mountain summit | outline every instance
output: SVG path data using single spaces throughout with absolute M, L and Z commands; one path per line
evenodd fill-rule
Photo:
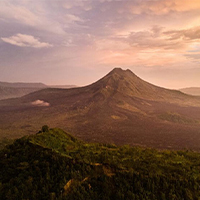
M 147 100 L 162 101 L 166 101 L 172 103 L 177 103 L 193 105 L 196 104 L 200 105 L 200 101 L 195 99 L 191 100 L 192 98 L 187 95 L 186 95 L 179 91 L 175 90 L 171 90 L 159 87 L 149 83 L 143 80 L 136 75 L 130 70 L 129 69 L 125 70 L 124 70 L 120 68 L 115 68 L 104 77 L 98 81 L 89 86 L 91 88 L 96 92 L 100 90 L 102 94 L 109 96 L 110 95 L 112 96 L 117 94 L 118 93 L 123 96 L 135 97 Z M 185 100 L 188 99 L 188 101 Z
M 80 138 L 89 141 L 122 144 L 138 145 L 161 148 L 171 148 L 175 149 L 188 148 L 200 150 L 200 141 L 199 137 L 200 131 L 200 98 L 187 95 L 179 91 L 166 89 L 151 84 L 141 79 L 129 70 L 123 70 L 119 68 L 115 68 L 105 76 L 93 84 L 84 87 L 68 89 L 60 89 L 50 88 L 41 90 L 16 99 L 0 101 L 0 137 L 15 137 L 36 132 L 42 125 L 46 124 L 52 127 L 60 127 Z M 14 135 L 21 132 L 21 135 Z

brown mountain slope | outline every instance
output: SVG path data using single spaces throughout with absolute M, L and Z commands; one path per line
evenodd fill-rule
M 123 70 L 119 68 L 116 68 L 113 70 L 107 75 L 100 80 L 90 86 L 90 87 L 99 92 L 99 88 L 103 94 L 108 95 L 113 93 L 119 93 L 124 96 L 135 97 L 136 97 L 147 100 L 162 101 L 167 101 L 171 103 L 178 103 L 188 105 L 200 105 L 200 98 L 197 98 L 186 95 L 181 92 L 177 90 L 171 90 L 158 87 L 147 82 L 146 82 L 138 77 L 132 72 L 129 70 Z
M 107 142 L 111 143 L 137 145 L 161 148 L 171 148 L 175 149 L 186 148 L 190 148 L 200 150 L 200 98 L 186 95 L 178 91 L 165 89 L 153 85 L 144 81 L 138 77 L 129 70 L 115 69 L 97 82 L 85 87 L 69 89 L 46 89 L 32 93 L 16 100 L 8 100 L 0 101 L 0 131 L 1 137 L 17 137 L 21 134 L 35 133 L 42 125 L 46 124 L 52 127 L 58 126 L 85 140 L 90 141 Z

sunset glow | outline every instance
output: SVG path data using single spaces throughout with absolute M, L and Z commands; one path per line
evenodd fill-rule
M 48 84 L 65 84 L 86 85 L 91 83 L 102 77 L 113 68 L 118 67 L 125 69 L 129 68 L 140 77 L 152 83 L 163 87 L 174 88 L 179 88 L 195 86 L 200 88 L 200 0 L 194 0 L 189 1 L 183 0 L 156 0 L 152 1 L 140 0 L 127 1 L 123 0 L 118 1 L 112 0 L 75 0 L 61 1 L 53 0 L 49 1 L 45 0 L 41 1 L 13 0 L 0 0 L 0 7 L 0 79 L 2 81 L 19 82 L 42 82 Z

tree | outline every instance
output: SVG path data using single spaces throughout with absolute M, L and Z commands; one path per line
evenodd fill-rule
M 45 126 L 42 126 L 42 132 L 48 132 L 49 131 L 49 127 L 47 125 L 43 125 Z

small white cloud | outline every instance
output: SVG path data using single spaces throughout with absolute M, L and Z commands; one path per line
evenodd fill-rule
M 50 104 L 49 103 L 42 100 L 37 100 L 31 103 L 31 104 L 35 106 L 50 106 Z
M 50 47 L 54 46 L 48 43 L 42 42 L 41 42 L 36 38 L 30 35 L 22 34 L 16 34 L 16 35 L 9 37 L 5 38 L 7 37 L 2 37 L 1 39 L 5 42 L 10 44 L 22 47 L 29 47 L 38 48 Z

